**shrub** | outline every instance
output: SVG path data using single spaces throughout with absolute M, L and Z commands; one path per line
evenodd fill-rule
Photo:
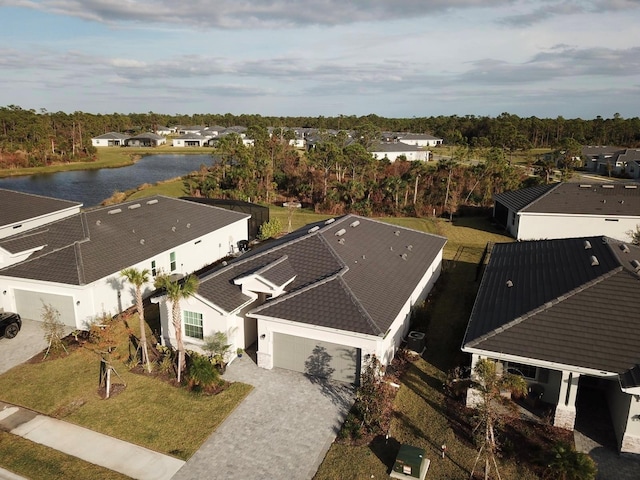
M 264 240 L 278 236 L 282 232 L 283 228 L 282 224 L 278 218 L 274 218 L 264 223 L 260 227 L 258 237 L 259 240 Z
M 597 468 L 593 459 L 586 454 L 577 451 L 569 444 L 562 442 L 558 442 L 553 448 L 551 458 L 545 478 L 563 480 L 591 480 L 595 479 L 597 472 Z
M 219 378 L 217 370 L 208 358 L 190 351 L 188 361 L 188 386 L 193 391 L 200 391 L 218 383 Z

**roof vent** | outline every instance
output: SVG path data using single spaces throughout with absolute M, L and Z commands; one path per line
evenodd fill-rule
M 128 206 L 128 208 L 129 210 L 133 210 L 141 207 L 141 204 L 137 203 L 138 204 L 133 204 Z
M 610 184 L 604 184 L 603 183 L 602 188 L 613 189 L 614 187 L 614 185 Z
M 175 232 L 176 231 L 176 227 L 174 226 L 171 227 L 172 232 Z
M 394 233 L 395 236 L 399 236 L 400 235 L 400 231 L 398 230 L 397 229 Z
M 97 220 L 96 223 L 96 225 L 101 225 L 101 220 Z
M 409 244 L 411 245 L 407 245 L 407 250 L 412 251 L 413 247 L 413 245 Z
M 407 260 L 408 257 L 406 253 L 403 253 L 401 256 L 401 257 L 403 260 Z
M 599 262 L 596 256 L 594 255 L 590 256 L 591 266 L 598 266 L 599 264 Z
M 511 280 L 507 280 L 506 285 L 508 288 L 512 288 L 514 285 L 513 281 Z
M 154 200 L 150 200 L 145 203 L 148 205 L 152 205 L 158 203 L 158 200 L 156 199 L 152 199 Z
M 592 248 L 592 247 L 591 243 L 587 240 L 585 240 L 584 243 L 584 249 L 587 250 Z
M 186 228 L 190 228 L 191 224 L 189 223 L 187 223 Z
M 602 203 L 605 203 L 606 205 L 606 199 L 604 199 L 603 198 Z
M 144 239 L 140 239 L 140 244 L 143 245 L 145 244 L 145 240 Z
M 591 188 L 591 185 L 589 184 L 582 184 L 581 183 L 580 188 Z
M 353 228 L 357 227 L 360 223 L 360 221 L 358 220 L 355 221 L 350 224 L 350 227 L 354 227 Z
M 619 245 L 620 249 L 625 253 L 629 253 L 630 249 L 629 250 L 629 246 L 623 243 Z
M 227 261 L 223 261 L 221 264 L 222 266 L 226 266 L 227 265 Z
M 344 245 L 345 241 L 345 239 L 344 238 L 340 238 L 338 241 L 339 244 Z
M 346 230 L 345 229 L 341 229 L 339 230 L 335 233 L 336 234 L 334 235 L 339 237 L 345 234 L 346 232 Z
M 319 230 L 320 227 L 319 226 L 315 226 L 311 228 L 308 231 L 308 233 L 313 233 Z
M 325 222 L 326 225 L 330 224 L 334 222 L 335 222 L 335 218 L 329 218 L 331 219 L 327 219 Z
M 122 211 L 122 210 L 118 208 L 119 209 L 113 209 L 108 211 L 108 214 L 111 215 L 119 213 L 123 212 Z
M 633 266 L 636 271 L 640 270 L 640 261 L 639 261 L 636 259 L 635 259 L 631 261 L 631 265 Z
M 637 189 L 637 185 L 625 185 L 624 188 L 627 189 Z
M 364 261 L 366 258 L 366 257 L 363 253 L 362 258 Z

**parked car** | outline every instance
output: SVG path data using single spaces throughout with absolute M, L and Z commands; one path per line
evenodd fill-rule
M 6 312 L 0 312 L 0 337 L 4 337 L 10 339 L 15 337 L 21 329 L 22 323 L 20 315 L 16 313 Z

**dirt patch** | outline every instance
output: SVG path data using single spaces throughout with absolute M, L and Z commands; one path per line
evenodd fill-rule
M 115 383 L 111 385 L 110 390 L 109 398 L 112 398 L 123 392 L 126 388 L 126 385 L 119 383 Z M 97 393 L 102 399 L 107 399 L 106 394 L 106 389 L 103 385 L 102 387 L 98 388 Z
M 72 335 L 63 338 L 61 342 L 61 346 L 56 347 L 52 345 L 47 354 L 47 349 L 43 350 L 29 359 L 24 363 L 36 364 L 48 361 L 51 361 L 66 357 L 83 346 L 84 341 L 80 339 L 76 340 Z

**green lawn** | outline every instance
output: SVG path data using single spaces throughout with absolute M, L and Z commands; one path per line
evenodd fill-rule
M 131 372 L 124 363 L 128 356 L 128 339 L 126 326 L 122 322 L 115 324 L 122 340 L 116 351 L 114 366 L 121 378 L 114 377 L 114 383 L 126 382 L 126 389 L 106 401 L 97 394 L 100 356 L 87 348 L 77 349 L 69 355 L 50 361 L 22 364 L 0 376 L 0 400 L 15 404 L 67 421 L 170 455 L 186 460 L 199 448 L 204 441 L 248 394 L 253 387 L 245 384 L 234 383 L 220 394 L 213 396 L 193 394 L 182 388 L 176 388 L 160 380 Z M 134 332 L 138 317 L 132 316 L 128 321 Z M 5 466 L 2 455 L 0 465 Z

